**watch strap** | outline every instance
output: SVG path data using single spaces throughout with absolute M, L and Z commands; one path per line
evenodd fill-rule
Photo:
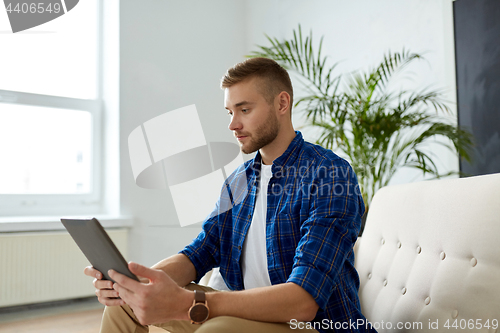
M 194 291 L 195 299 L 195 303 L 205 303 L 206 301 L 206 299 L 205 292 L 200 290 L 196 290 Z

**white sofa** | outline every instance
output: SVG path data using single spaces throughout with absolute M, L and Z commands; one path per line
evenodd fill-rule
M 364 233 L 356 245 L 356 265 L 360 278 L 359 295 L 363 313 L 379 332 L 500 332 L 500 174 L 457 179 L 429 181 L 386 187 L 377 192 L 371 204 Z
M 467 178 L 429 181 L 386 187 L 377 192 L 372 202 L 363 235 L 356 244 L 356 265 L 360 278 L 359 295 L 363 313 L 378 332 L 500 332 L 500 174 Z M 227 289 L 218 271 L 214 269 L 214 274 L 207 274 L 200 283 L 209 285 L 217 289 Z

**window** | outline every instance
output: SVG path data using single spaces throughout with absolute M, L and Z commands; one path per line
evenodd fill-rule
M 34 28 L 13 34 L 7 33 L 1 34 L 2 52 L 0 64 L 0 216 L 49 215 L 74 215 L 100 212 L 100 150 L 101 145 L 100 130 L 101 99 L 100 92 L 100 53 L 101 37 L 99 0 L 79 1 L 76 7 L 59 18 Z M 0 10 L 0 31 L 11 31 L 6 12 Z

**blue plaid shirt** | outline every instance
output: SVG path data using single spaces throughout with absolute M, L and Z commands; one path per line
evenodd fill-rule
M 292 282 L 302 287 L 313 296 L 319 306 L 318 314 L 314 320 L 316 329 L 321 332 L 346 331 L 359 332 L 370 331 L 363 325 L 352 325 L 367 320 L 361 313 L 358 296 L 359 278 L 354 265 L 353 246 L 359 233 L 364 207 L 356 176 L 349 163 L 332 152 L 321 147 L 304 141 L 300 132 L 296 132 L 296 136 L 284 153 L 273 162 L 272 175 L 268 187 L 266 229 L 266 238 L 268 269 L 270 280 L 273 285 L 288 282 Z M 259 185 L 261 157 L 258 152 L 254 158 L 241 165 L 227 179 L 215 208 L 204 223 L 202 233 L 180 252 L 189 257 L 197 271 L 198 281 L 208 271 L 215 267 L 220 267 L 220 273 L 230 290 L 244 290 L 240 261 L 244 240 L 251 223 Z

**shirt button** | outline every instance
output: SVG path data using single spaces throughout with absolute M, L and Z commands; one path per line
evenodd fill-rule
M 241 246 L 238 246 L 238 250 L 241 250 Z
M 250 219 L 251 218 L 251 214 L 248 214 L 248 218 Z

